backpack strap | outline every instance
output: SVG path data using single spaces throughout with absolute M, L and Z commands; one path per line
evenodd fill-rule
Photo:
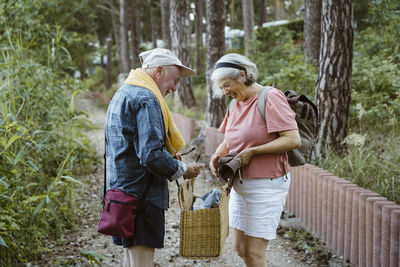
M 229 104 L 229 114 L 231 114 L 234 107 L 236 103 L 236 99 L 232 99 L 230 103 Z
M 266 108 L 266 104 L 268 100 L 268 92 L 274 88 L 269 86 L 265 86 L 260 90 L 257 102 L 257 106 L 260 114 L 264 122 L 266 122 L 265 112 Z
M 273 87 L 269 86 L 265 86 L 260 90 L 259 95 L 257 102 L 257 106 L 260 114 L 265 123 L 266 123 L 265 110 L 266 112 L 266 104 L 268 100 L 268 94 L 271 89 L 273 89 Z M 287 152 L 285 152 L 281 154 L 282 158 L 282 164 L 286 179 L 287 180 L 288 179 L 287 174 L 287 173 L 284 162 L 284 154 L 287 154 Z M 277 136 L 279 137 L 279 135 L 277 132 Z

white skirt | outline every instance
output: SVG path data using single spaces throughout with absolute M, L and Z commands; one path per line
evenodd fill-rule
M 229 226 L 245 233 L 245 235 L 269 240 L 276 238 L 276 232 L 289 189 L 290 183 L 290 173 L 285 176 L 273 179 L 268 178 L 244 179 L 242 185 L 238 179 L 235 179 L 233 187 L 230 194 L 229 207 Z

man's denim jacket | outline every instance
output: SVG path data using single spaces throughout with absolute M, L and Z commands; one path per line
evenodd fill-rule
M 179 177 L 184 173 L 185 165 L 172 157 L 165 147 L 164 138 L 165 132 L 162 112 L 159 104 L 155 96 L 148 90 L 144 88 L 125 84 L 115 94 L 108 108 L 105 125 L 106 147 L 106 186 L 107 190 L 113 188 L 119 189 L 140 198 L 148 181 L 149 175 L 153 175 L 154 179 L 150 190 L 146 198 L 147 201 L 163 209 L 168 209 L 168 179 Z

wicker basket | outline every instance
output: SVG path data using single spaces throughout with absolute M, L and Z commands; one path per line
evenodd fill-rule
M 180 185 L 178 193 L 179 203 L 181 210 L 180 237 L 180 256 L 184 258 L 193 259 L 216 258 L 220 256 L 222 251 L 223 246 L 229 231 L 228 216 L 228 202 L 229 194 L 226 186 L 222 189 L 223 193 L 218 208 L 202 209 L 194 211 L 191 211 L 192 206 L 196 196 L 193 195 L 193 187 L 195 179 L 185 181 Z

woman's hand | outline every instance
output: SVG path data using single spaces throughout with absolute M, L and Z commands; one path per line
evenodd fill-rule
M 218 146 L 215 152 L 212 156 L 209 164 L 212 172 L 216 177 L 220 178 L 217 171 L 219 166 L 219 159 L 225 155 L 229 153 L 227 146 L 225 138 L 222 143 Z
M 213 174 L 217 177 L 219 177 L 217 170 L 218 170 L 219 165 L 219 161 L 220 157 L 218 155 L 214 154 L 213 154 L 210 161 L 209 166 L 210 164 L 210 168 Z
M 247 165 L 250 161 L 254 154 L 254 150 L 251 148 L 247 148 L 240 152 L 235 158 L 237 157 L 241 157 L 242 158 L 242 162 L 241 167 L 243 167 Z

